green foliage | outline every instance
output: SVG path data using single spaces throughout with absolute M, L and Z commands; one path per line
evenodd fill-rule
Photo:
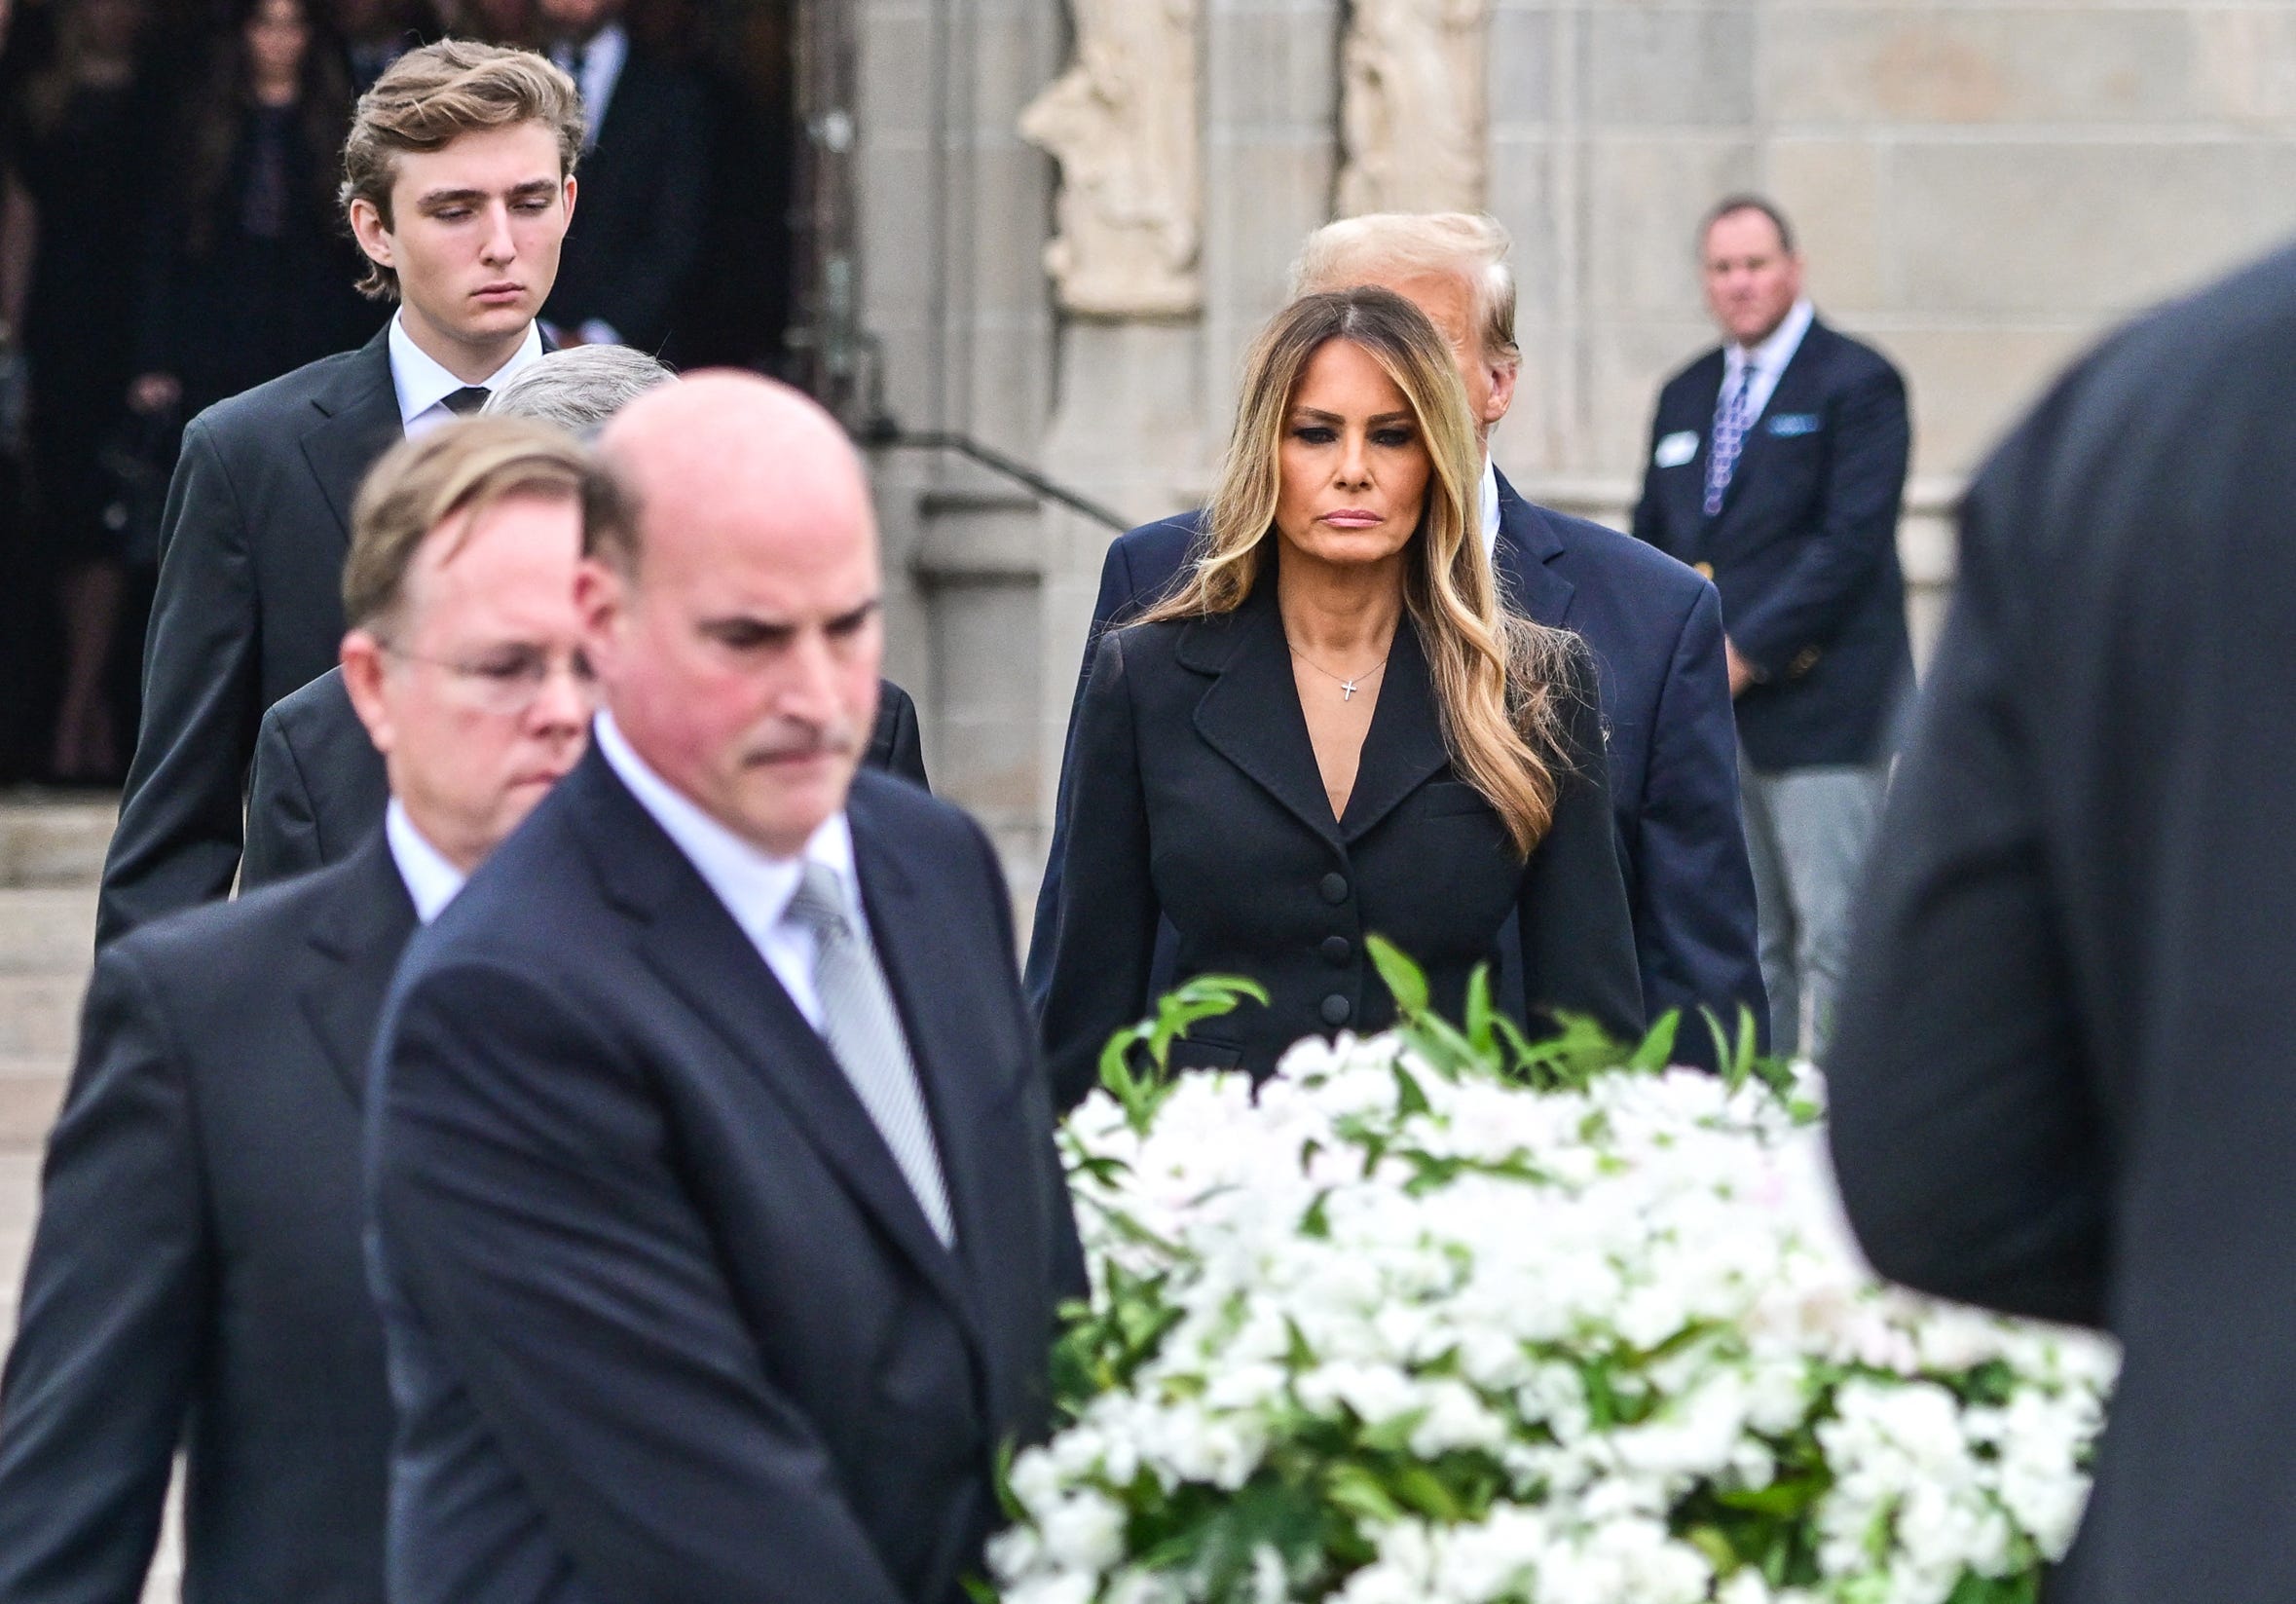
M 1155 1016 L 1113 1034 L 1098 1062 L 1101 1083 L 1124 1109 L 1133 1131 L 1145 1134 L 1170 1090 L 1169 1059 L 1172 1045 L 1199 1022 L 1230 1013 L 1246 999 L 1265 1005 L 1269 999 L 1265 988 L 1247 978 L 1200 975 L 1159 1000 Z

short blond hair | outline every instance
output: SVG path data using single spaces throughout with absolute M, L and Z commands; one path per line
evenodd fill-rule
M 387 229 L 393 226 L 390 198 L 400 153 L 439 151 L 464 133 L 537 122 L 550 129 L 559 147 L 562 178 L 574 171 L 582 147 L 584 121 L 578 89 L 569 75 L 538 54 L 462 40 L 447 40 L 411 51 L 390 65 L 357 102 L 345 147 L 339 200 L 347 216 L 353 201 L 364 200 L 375 207 Z M 370 260 L 357 288 L 372 299 L 395 300 L 399 296 L 396 271 Z
M 467 512 L 463 538 L 478 515 L 509 497 L 528 496 L 579 502 L 594 463 L 588 450 L 560 429 L 528 419 L 484 416 L 455 420 L 391 449 L 362 482 L 353 509 L 352 541 L 343 574 L 342 594 L 347 625 L 381 634 L 399 622 L 409 571 L 425 542 L 448 520 Z
M 1487 213 L 1368 213 L 1328 224 L 1310 235 L 1292 268 L 1291 291 L 1294 297 L 1348 288 L 1375 277 L 1392 279 L 1426 273 L 1448 274 L 1463 279 L 1474 291 L 1485 354 L 1510 364 L 1521 359 L 1514 330 L 1518 290 L 1507 260 L 1513 243 L 1506 229 Z

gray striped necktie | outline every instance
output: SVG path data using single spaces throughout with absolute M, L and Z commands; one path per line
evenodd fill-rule
M 835 871 L 809 860 L 784 916 L 810 932 L 815 944 L 814 977 L 827 1043 L 895 1159 L 937 1236 L 945 1247 L 954 1243 L 953 1221 L 931 1123 L 906 1037 L 874 951 L 853 926 Z

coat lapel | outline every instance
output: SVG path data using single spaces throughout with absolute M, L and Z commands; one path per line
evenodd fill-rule
M 1575 587 L 1553 563 L 1564 551 L 1563 543 L 1544 512 L 1522 498 L 1502 473 L 1498 478 L 1500 523 L 1492 562 L 1503 600 L 1523 616 L 1549 627 L 1567 627 Z
M 336 382 L 311 401 L 321 420 L 301 437 L 304 457 L 337 521 L 337 537 L 347 543 L 352 506 L 365 472 L 383 453 L 404 436 L 389 362 L 387 324 L 344 367 Z
M 1184 666 L 1217 676 L 1197 704 L 1193 722 L 1202 738 L 1318 835 L 1337 844 L 1341 836 L 1321 780 L 1298 696 L 1288 649 L 1277 604 L 1273 565 L 1264 569 L 1249 598 L 1230 615 L 1190 622 L 1176 650 Z
M 880 1134 L 830 1051 L 715 893 L 623 785 L 594 746 L 562 787 L 576 787 L 573 803 L 599 877 L 619 908 L 641 926 L 634 945 L 673 993 L 708 1024 L 734 1059 L 758 1076 L 850 1193 L 980 1339 L 980 1323 L 955 1257 L 941 1245 Z
M 319 963 L 300 989 L 299 1003 L 353 1106 L 361 1107 L 375 1031 L 399 958 L 417 924 L 415 910 L 380 828 L 336 870 L 337 891 L 313 920 L 307 939 Z

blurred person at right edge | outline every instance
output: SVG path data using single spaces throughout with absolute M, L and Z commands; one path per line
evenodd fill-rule
M 1521 374 L 1508 233 L 1487 215 L 1385 213 L 1337 221 L 1309 236 L 1291 274 L 1295 295 L 1377 284 L 1409 299 L 1443 334 L 1466 394 L 1481 452 L 1473 526 L 1510 606 L 1536 624 L 1572 630 L 1585 641 L 1596 661 L 1605 755 L 1621 874 L 1628 892 L 1644 1002 L 1650 1018 L 1681 1009 L 1677 1062 L 1711 1064 L 1715 1049 L 1698 1010 L 1709 1010 L 1731 1031 L 1745 1009 L 1766 1038 L 1768 1011 L 1757 951 L 1755 894 L 1739 809 L 1736 740 L 1724 671 L 1721 609 L 1713 585 L 1685 566 L 1611 529 L 1538 506 L 1522 497 L 1492 460 L 1489 438 L 1509 410 Z M 1136 528 L 1110 543 L 1083 660 L 1086 674 L 1102 632 L 1136 616 L 1187 579 L 1204 554 L 1204 513 L 1190 512 Z M 1027 962 L 1031 995 L 1041 1009 L 1048 986 L 1071 820 L 1064 779 Z M 1500 986 L 1516 986 L 1521 959 L 1512 926 L 1498 933 Z M 1172 942 L 1168 926 L 1161 939 L 1152 993 L 1167 985 Z
M 127 392 L 134 368 L 136 317 L 119 288 L 136 277 L 159 166 L 151 159 L 166 113 L 163 85 L 146 58 L 152 18 L 147 0 L 62 0 L 52 60 L 33 72 L 6 112 L 11 248 L 25 279 L 19 327 L 29 377 L 28 462 L 37 500 L 28 578 L 57 598 L 63 676 L 43 765 L 54 780 L 115 781 L 127 755 L 126 699 L 112 697 L 106 682 L 125 580 L 124 532 L 106 521 L 107 492 L 100 452 L 127 416 Z
M 2034 409 L 1977 477 L 1964 504 L 1956 587 L 1865 889 L 1829 1078 L 1834 1166 L 1852 1223 L 1880 1273 L 1949 1299 L 2111 1331 L 2125 1355 L 2083 1527 L 2046 1595 L 2055 1604 L 2282 1604 L 2296 1596 L 2296 1049 L 2287 1037 L 2296 945 L 2296 605 L 2285 582 L 2296 515 L 2296 254 L 2287 250 L 2109 336 Z
M 1852 892 L 1871 845 L 1885 784 L 1887 732 L 1912 682 L 1904 586 L 1895 539 L 1911 446 L 1905 383 L 1887 357 L 1820 321 L 1803 293 L 1803 266 L 1784 213 L 1760 197 L 1731 196 L 1709 211 L 1698 247 L 1707 303 L 1726 341 L 1668 380 L 1658 398 L 1633 533 L 1710 577 L 1721 593 L 1730 693 L 1735 699 L 1745 821 L 1754 873 L 1774 1051 L 1823 1061 L 1844 961 Z

